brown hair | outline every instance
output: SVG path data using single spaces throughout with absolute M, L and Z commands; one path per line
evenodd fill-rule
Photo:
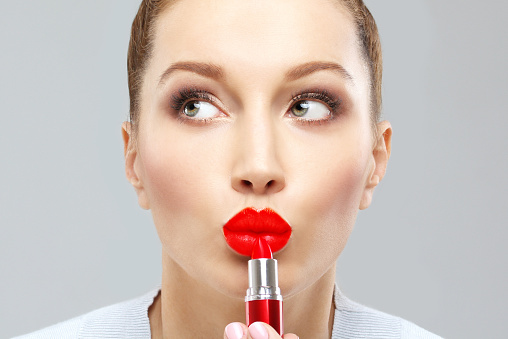
M 152 54 L 156 20 L 165 9 L 175 2 L 174 0 L 142 0 L 137 14 L 132 24 L 131 35 L 128 51 L 127 67 L 128 71 L 128 82 L 130 101 L 130 119 L 135 131 L 139 116 L 141 89 L 145 72 Z M 382 54 L 378 30 L 374 19 L 362 0 L 339 0 L 352 16 L 357 30 L 358 38 L 362 48 L 363 56 L 369 67 L 371 80 L 371 111 L 373 124 L 380 119 L 382 97 L 381 91 L 382 77 Z

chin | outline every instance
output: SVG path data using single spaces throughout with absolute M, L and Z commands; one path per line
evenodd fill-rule
M 209 269 L 197 279 L 202 279 L 202 282 L 206 284 L 213 289 L 222 294 L 233 299 L 237 299 L 243 302 L 248 286 L 248 277 L 247 260 L 243 258 L 240 260 L 235 260 L 231 263 L 222 262 L 222 263 L 209 266 Z
M 325 256 L 321 256 L 322 259 L 312 258 L 308 257 L 308 260 L 283 260 L 286 258 L 281 258 L 279 261 L 279 286 L 284 298 L 290 298 L 302 292 L 316 284 L 324 283 L 323 287 L 331 282 L 335 282 L 335 257 L 330 255 L 325 260 Z M 334 276 L 330 278 L 329 273 Z

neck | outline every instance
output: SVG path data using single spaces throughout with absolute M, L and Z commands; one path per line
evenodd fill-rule
M 318 339 L 331 338 L 335 309 L 333 297 L 335 282 L 335 265 L 333 265 L 325 274 L 312 285 L 300 292 L 284 300 L 284 320 L 285 332 L 297 334 L 301 338 L 314 338 Z
M 245 323 L 245 305 L 243 301 L 236 298 L 228 297 L 191 277 L 178 265 L 170 259 L 163 257 L 163 272 L 161 293 L 157 297 L 149 311 L 149 315 L 152 338 L 182 338 L 199 337 L 222 338 L 225 326 L 230 323 L 236 321 Z M 334 315 L 333 292 L 335 277 L 335 268 L 334 266 L 316 282 L 304 290 L 284 300 L 284 325 L 286 333 L 295 333 L 303 338 L 330 338 Z M 300 321 L 305 318 L 305 322 Z

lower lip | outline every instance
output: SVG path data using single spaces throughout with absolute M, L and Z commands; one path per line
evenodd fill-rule
M 270 246 L 274 253 L 282 249 L 286 244 L 290 236 L 290 232 L 282 234 L 276 234 L 264 233 L 260 234 L 254 233 L 248 233 L 232 232 L 224 228 L 224 235 L 228 244 L 231 248 L 237 252 L 242 255 L 249 256 L 251 255 L 254 243 L 261 237 L 265 239 Z
M 260 237 L 264 238 L 274 253 L 282 249 L 287 243 L 291 235 L 291 229 L 283 219 L 271 210 L 267 209 L 259 211 L 252 209 L 245 209 L 232 219 L 239 218 L 244 220 L 248 219 L 257 224 L 262 223 L 266 223 L 267 229 L 258 225 L 244 228 L 254 228 L 254 230 L 250 229 L 240 229 L 233 227 L 229 228 L 227 223 L 223 229 L 226 241 L 229 246 L 238 253 L 245 256 L 250 256 L 254 245 Z M 243 223 L 241 221 L 236 220 L 235 222 Z M 272 231 L 273 228 L 277 232 Z

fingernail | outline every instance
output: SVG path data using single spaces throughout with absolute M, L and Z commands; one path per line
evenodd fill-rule
M 244 334 L 243 331 L 242 326 L 238 323 L 231 323 L 227 325 L 225 331 L 228 338 L 229 339 L 242 339 Z
M 249 332 L 252 338 L 255 339 L 269 339 L 269 336 L 267 331 L 265 327 L 262 323 L 258 322 L 255 322 L 249 326 Z

